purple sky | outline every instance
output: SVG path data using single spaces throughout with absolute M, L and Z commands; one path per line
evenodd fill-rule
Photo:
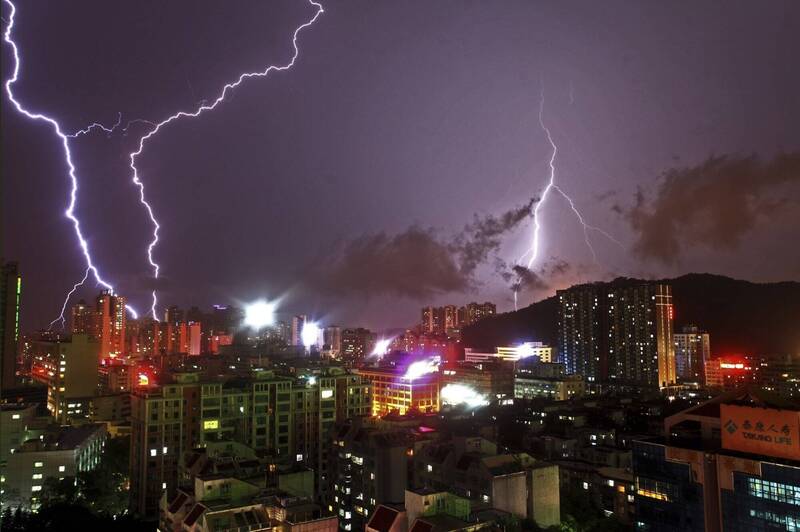
M 415 225 L 445 244 L 476 216 L 499 216 L 540 193 L 547 179 L 550 147 L 537 121 L 540 87 L 545 89 L 544 119 L 558 145 L 557 180 L 591 224 L 605 229 L 623 244 L 623 249 L 596 233 L 589 234 L 599 257 L 596 265 L 583 240 L 582 229 L 564 201 L 554 194 L 541 209 L 542 239 L 540 258 L 534 266 L 547 285 L 520 294 L 526 304 L 572 282 L 615 276 L 668 276 L 702 270 L 754 280 L 800 280 L 800 174 L 794 158 L 784 165 L 773 157 L 800 149 L 800 74 L 800 3 L 786 2 L 396 2 L 352 1 L 324 2 L 325 14 L 300 36 L 301 55 L 293 70 L 245 82 L 215 111 L 170 125 L 149 143 L 138 167 L 163 229 L 156 256 L 165 279 L 159 284 L 161 303 L 200 306 L 282 296 L 282 311 L 313 313 L 327 323 L 402 326 L 417 321 L 420 305 L 448 301 L 495 300 L 502 311 L 511 308 L 511 290 L 494 266 L 495 256 L 511 264 L 531 244 L 530 218 L 502 235 L 502 243 L 471 275 L 470 289 L 447 293 L 410 297 L 359 270 L 374 291 L 331 291 L 308 278 L 337 267 L 337 258 L 353 239 L 385 232 L 389 239 Z M 212 97 L 238 74 L 289 60 L 292 30 L 314 14 L 305 2 L 47 2 L 19 1 L 14 34 L 24 60 L 16 93 L 28 108 L 54 115 L 69 131 L 118 118 L 158 120 Z M 58 141 L 48 127 L 22 118 L 2 99 L 3 257 L 20 261 L 25 278 L 24 329 L 39 328 L 58 315 L 64 292 L 82 276 L 85 267 L 64 212 L 69 184 Z M 146 128 L 133 128 L 127 136 L 96 134 L 72 142 L 82 182 L 77 208 L 101 272 L 141 311 L 149 307 L 150 272 L 144 251 L 152 230 L 131 183 L 126 157 Z M 405 258 L 391 255 L 410 280 L 429 274 L 425 254 L 404 265 Z M 3 46 L 3 79 L 12 65 L 9 46 Z M 652 251 L 666 241 L 678 246 L 665 256 Z M 722 164 L 702 166 L 711 156 L 727 156 Z M 79 294 L 90 298 L 98 290 L 90 285 Z M 672 168 L 672 179 L 658 179 Z

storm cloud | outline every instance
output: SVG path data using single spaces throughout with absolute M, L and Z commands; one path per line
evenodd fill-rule
M 635 234 L 634 252 L 641 258 L 655 260 L 667 264 L 675 263 L 688 247 L 700 245 L 714 249 L 729 250 L 738 248 L 742 237 L 762 221 L 769 220 L 785 208 L 797 208 L 800 179 L 800 151 L 778 154 L 771 161 L 764 161 L 755 156 L 714 156 L 696 166 L 675 168 L 666 171 L 661 182 L 652 197 L 639 190 L 633 207 L 623 211 Z
M 439 235 L 434 229 L 412 226 L 400 233 L 392 235 L 382 232 L 366 234 L 341 244 L 331 258 L 315 267 L 311 277 L 311 284 L 317 289 L 336 295 L 355 294 L 364 296 L 377 295 L 391 295 L 420 300 L 438 294 L 469 291 L 479 285 L 474 273 L 502 244 L 503 236 L 529 217 L 537 198 L 533 198 L 525 204 L 499 215 L 477 216 L 458 233 L 448 238 Z

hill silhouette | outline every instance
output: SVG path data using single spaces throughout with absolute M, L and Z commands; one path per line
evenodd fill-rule
M 800 282 L 755 283 L 712 274 L 699 274 L 694 273 L 671 279 L 656 281 L 672 285 L 676 333 L 685 325 L 695 324 L 710 333 L 712 355 L 737 354 L 787 354 L 800 353 Z M 553 346 L 557 345 L 558 322 L 558 304 L 556 296 L 552 296 L 517 311 L 501 314 L 468 327 L 463 330 L 464 346 L 492 350 L 497 346 L 512 345 L 528 340 L 540 340 Z M 602 285 L 641 281 L 634 279 L 620 278 Z

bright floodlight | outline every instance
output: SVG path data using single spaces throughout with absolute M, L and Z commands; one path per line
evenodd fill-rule
M 275 320 L 275 304 L 264 301 L 258 301 L 248 305 L 245 309 L 245 317 L 244 324 L 254 329 L 259 329 L 274 324 Z
M 424 375 L 438 371 L 439 361 L 439 357 L 435 357 L 417 361 L 409 365 L 403 378 L 407 380 L 414 380 L 423 376 Z
M 373 355 L 382 356 L 386 354 L 389 350 L 390 345 L 392 340 L 390 339 L 382 339 L 377 341 L 375 346 L 371 354 Z
M 315 323 L 311 322 L 306 322 L 303 326 L 301 333 L 301 340 L 303 344 L 307 349 L 312 346 L 317 344 L 320 334 L 320 330 L 319 326 Z
M 535 355 L 535 351 L 531 343 L 532 342 L 525 342 L 516 348 L 516 352 L 519 358 L 527 358 Z
M 471 407 L 476 407 L 488 404 L 486 397 L 470 387 L 462 384 L 448 384 L 441 389 L 440 396 L 443 403 L 452 405 L 456 405 L 464 403 Z

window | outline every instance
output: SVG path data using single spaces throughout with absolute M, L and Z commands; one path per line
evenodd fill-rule
M 35 462 L 34 465 L 35 468 L 39 468 L 43 467 L 43 462 Z
M 44 478 L 42 474 L 33 474 L 32 477 L 32 479 L 36 480 Z
M 61 465 L 63 466 L 59 466 L 58 469 L 59 472 L 64 472 L 65 470 L 65 466 Z
M 157 449 L 150 449 L 150 456 L 153 457 L 157 456 Z
M 162 450 L 163 454 L 167 454 L 168 450 L 168 449 L 166 446 L 162 448 L 164 449 Z
M 38 492 L 42 490 L 42 486 L 40 485 L 35 485 L 31 487 L 31 491 L 34 492 Z
M 797 486 L 775 482 L 763 480 L 759 478 L 748 478 L 748 488 L 750 495 L 760 498 L 796 505 L 800 505 L 800 486 Z
M 430 464 L 427 465 L 427 470 L 428 472 L 432 472 L 433 470 L 433 466 Z
M 167 488 L 167 484 L 166 482 L 162 482 L 162 489 L 166 490 Z
M 12 417 L 13 421 L 14 420 L 20 419 L 20 414 L 13 414 Z

